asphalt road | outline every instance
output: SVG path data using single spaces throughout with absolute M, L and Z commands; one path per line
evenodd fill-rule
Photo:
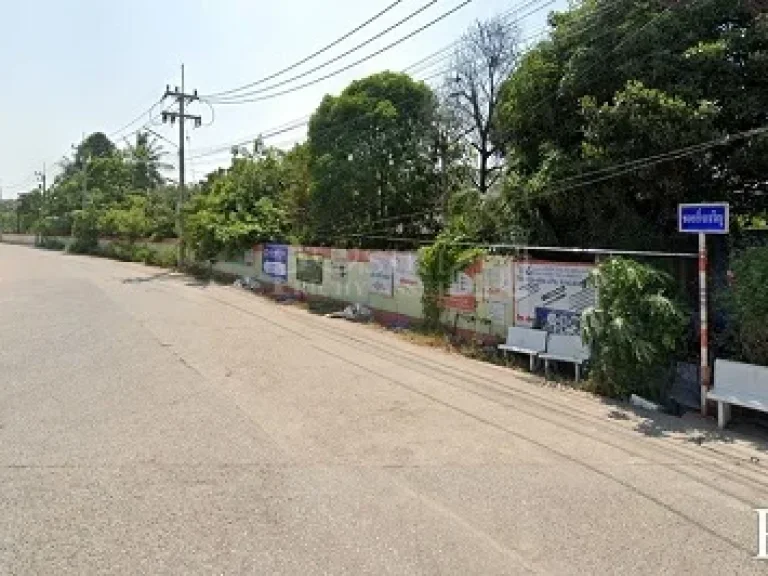
M 0 574 L 458 574 L 767 574 L 768 564 L 756 561 L 757 523 L 753 507 L 768 506 L 766 463 L 749 460 L 766 447 L 732 436 L 721 439 L 700 422 L 632 413 L 577 392 L 545 387 L 535 378 L 412 344 L 379 329 L 319 317 L 226 287 L 209 285 L 141 266 L 0 245 Z

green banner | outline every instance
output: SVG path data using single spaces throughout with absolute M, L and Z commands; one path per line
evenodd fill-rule
M 298 281 L 319 285 L 323 285 L 323 258 L 315 256 L 297 255 L 296 260 L 296 277 Z

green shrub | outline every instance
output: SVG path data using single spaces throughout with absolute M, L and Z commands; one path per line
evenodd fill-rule
M 152 246 L 145 246 L 146 252 L 142 252 L 142 262 L 148 266 L 159 266 L 163 268 L 173 268 L 176 264 L 176 250 L 165 248 L 159 248 Z
M 732 285 L 725 300 L 736 322 L 735 336 L 740 355 L 739 359 L 753 364 L 768 365 L 768 247 L 748 248 L 732 261 L 733 280 Z
M 50 250 L 63 250 L 66 248 L 66 244 L 57 238 L 45 237 L 36 242 L 36 246 L 38 247 Z
M 686 315 L 674 295 L 674 282 L 670 276 L 642 263 L 620 258 L 615 258 L 604 262 L 590 275 L 588 282 L 597 289 L 598 301 L 596 307 L 585 310 L 582 320 L 583 337 L 592 349 L 592 382 L 598 392 L 616 397 L 626 397 L 633 393 L 659 400 L 671 374 L 673 355 L 679 349 L 686 326 Z
M 422 248 L 419 252 L 418 272 L 424 287 L 422 302 L 425 327 L 429 330 L 438 330 L 441 326 L 441 316 L 444 308 L 443 301 L 447 291 L 457 274 L 465 269 L 482 256 L 483 252 L 476 248 L 467 248 L 462 245 L 463 236 L 446 232 L 439 235 L 433 244 Z
M 91 209 L 86 210 L 78 210 L 73 213 L 72 234 L 74 240 L 67 250 L 74 253 L 85 254 L 95 253 L 98 248 L 98 239 L 97 216 L 96 212 Z

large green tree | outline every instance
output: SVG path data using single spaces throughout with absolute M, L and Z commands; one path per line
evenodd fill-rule
M 736 140 L 664 162 L 646 163 L 637 169 L 617 170 L 613 167 L 750 130 L 768 124 L 768 18 L 758 2 L 746 0 L 708 0 L 671 2 L 667 0 L 585 0 L 575 9 L 551 17 L 552 36 L 528 52 L 504 88 L 497 121 L 498 139 L 505 144 L 510 170 L 506 194 L 516 218 L 528 227 L 536 241 L 576 245 L 605 245 L 630 248 L 668 247 L 685 240 L 675 233 L 675 206 L 679 201 L 729 200 L 738 214 L 757 210 L 768 189 L 765 176 L 768 170 L 768 138 L 761 136 Z
M 254 153 L 233 158 L 232 165 L 227 171 L 219 171 L 212 175 L 191 200 L 187 210 L 187 238 L 195 253 L 202 257 L 212 257 L 222 252 L 236 252 L 260 242 L 282 240 L 288 235 L 288 223 L 280 197 L 287 186 L 282 151 L 257 146 Z
M 308 142 L 313 183 L 310 201 L 311 234 L 314 241 L 330 243 L 382 241 L 369 237 L 392 235 L 396 232 L 405 236 L 418 235 L 433 226 L 433 212 L 442 195 L 438 158 L 436 122 L 436 98 L 428 87 L 403 74 L 384 72 L 352 83 L 338 96 L 326 96 L 310 122 Z

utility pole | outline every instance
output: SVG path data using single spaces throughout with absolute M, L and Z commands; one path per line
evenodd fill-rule
M 41 198 L 40 207 L 38 213 L 38 223 L 39 241 L 42 242 L 43 236 L 42 223 L 45 206 L 46 194 L 47 189 L 46 186 L 46 166 L 44 162 L 42 171 L 36 171 L 35 174 L 38 178 L 41 184 Z
M 181 68 L 181 90 L 177 87 L 172 91 L 168 85 L 163 98 L 174 98 L 178 104 L 178 111 L 162 111 L 162 119 L 165 124 L 168 120 L 173 124 L 179 119 L 179 190 L 176 208 L 177 231 L 179 239 L 178 266 L 182 266 L 185 259 L 185 247 L 183 213 L 183 207 L 185 199 L 185 121 L 190 120 L 194 121 L 195 127 L 199 127 L 203 124 L 200 116 L 185 113 L 186 104 L 198 100 L 197 89 L 190 94 L 185 93 L 184 64 Z
M 84 212 L 87 206 L 87 171 L 90 158 L 83 155 L 82 160 L 81 174 L 82 180 L 82 187 L 81 208 Z M 84 145 L 86 137 L 84 131 L 82 134 L 81 144 L 80 148 L 84 149 Z M 72 144 L 72 148 L 76 155 L 79 151 L 78 147 Z

